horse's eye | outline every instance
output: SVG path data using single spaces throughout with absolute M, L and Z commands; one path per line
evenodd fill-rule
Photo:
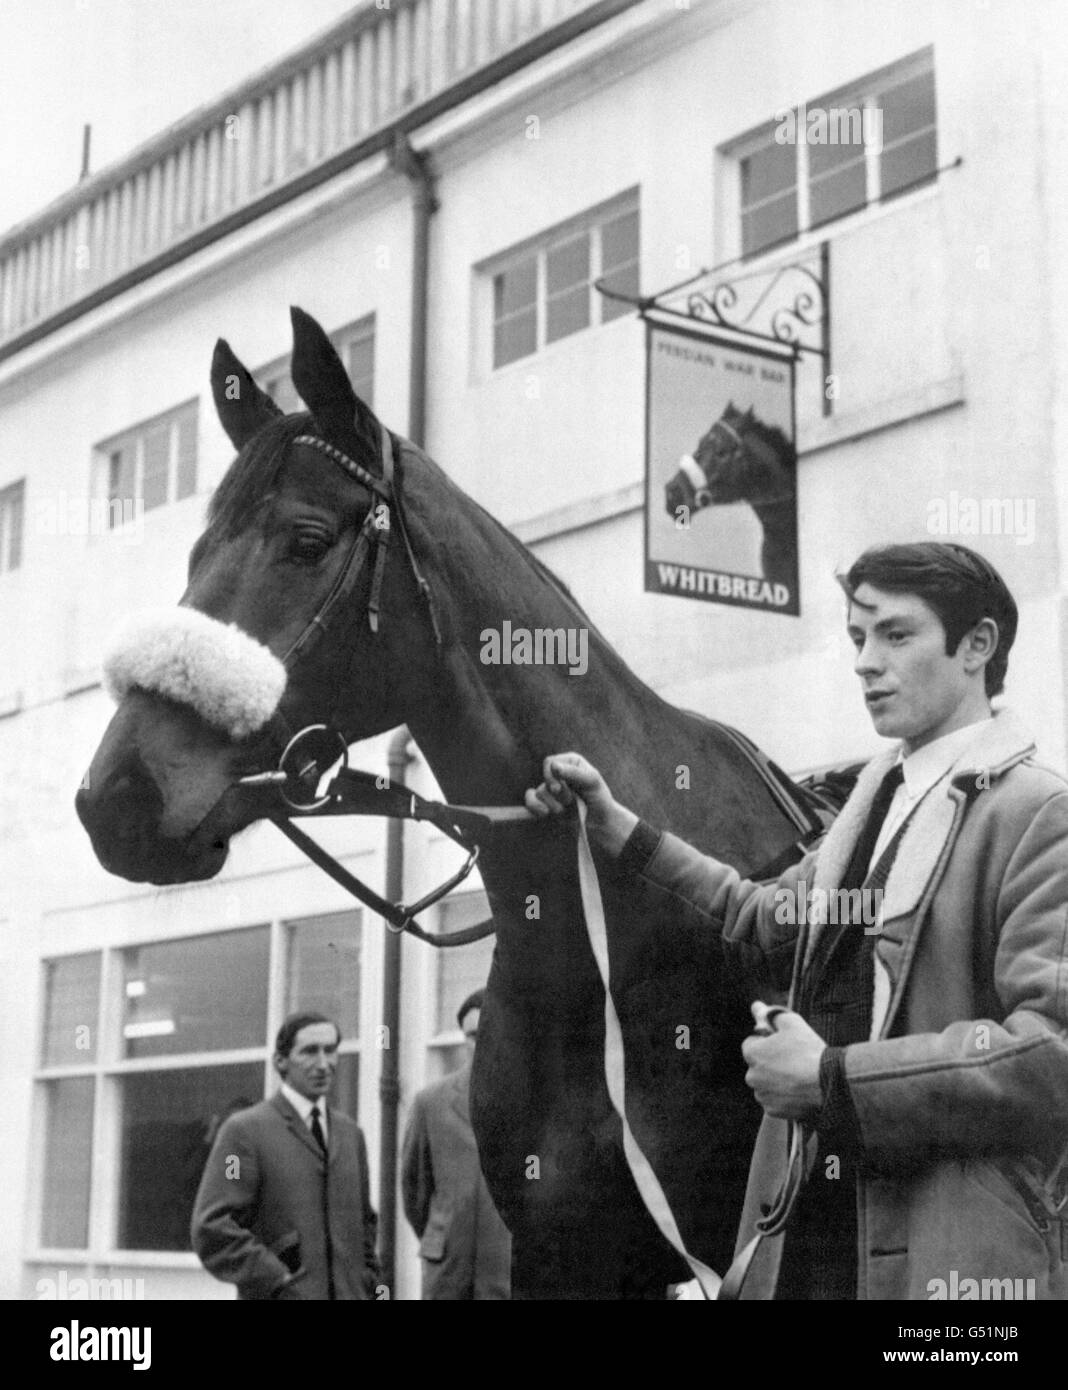
M 294 534 L 290 543 L 288 557 L 293 562 L 304 565 L 313 565 L 319 563 L 329 551 L 331 542 L 330 537 L 319 531 L 301 531 Z

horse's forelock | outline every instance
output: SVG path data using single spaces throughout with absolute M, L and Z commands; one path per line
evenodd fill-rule
M 284 416 L 264 426 L 241 450 L 213 494 L 208 509 L 208 532 L 220 535 L 232 535 L 239 532 L 258 500 L 274 485 L 292 441 L 300 434 L 307 431 L 311 423 L 311 416 L 306 412 Z

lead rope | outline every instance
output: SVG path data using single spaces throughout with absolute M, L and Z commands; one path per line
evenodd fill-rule
M 720 1276 L 687 1250 L 660 1182 L 632 1132 L 625 1110 L 625 1064 L 622 1031 L 611 991 L 606 922 L 598 878 L 587 836 L 585 803 L 577 798 L 578 823 L 577 850 L 579 886 L 588 935 L 605 991 L 605 1075 L 610 1099 L 622 1125 L 625 1157 L 644 1204 L 664 1236 L 689 1266 L 707 1300 L 716 1299 L 721 1283 Z

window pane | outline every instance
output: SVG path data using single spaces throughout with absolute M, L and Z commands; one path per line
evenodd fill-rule
M 363 333 L 348 342 L 346 353 L 341 354 L 346 363 L 349 376 L 357 395 L 369 406 L 373 406 L 374 368 L 374 333 Z
M 45 1015 L 42 1045 L 42 1064 L 48 1066 L 89 1063 L 96 1061 L 97 1051 L 96 1043 L 101 957 L 99 951 L 45 962 Z
M 288 372 L 284 371 L 266 380 L 264 388 L 268 394 L 284 414 L 298 413 L 305 408 L 298 395 Z
M 361 958 L 362 923 L 360 911 L 350 911 L 309 918 L 287 924 L 289 932 L 288 974 L 286 993 L 286 1013 L 310 1011 L 320 1012 L 337 1021 L 344 1041 L 358 1040 L 360 1024 Z
M 864 160 L 845 165 L 836 171 L 810 183 L 810 222 L 813 227 L 866 205 L 866 173 Z
M 743 255 L 749 256 L 767 247 L 797 236 L 797 203 L 796 190 L 792 189 L 787 195 L 742 214 L 742 243 Z
M 883 109 L 883 146 L 892 144 L 905 137 L 925 130 L 936 125 L 935 83 L 934 70 L 930 69 L 903 83 L 882 92 L 877 99 L 877 105 Z
M 496 323 L 494 329 L 494 366 L 499 367 L 536 351 L 536 311 L 532 308 L 523 313 Z
M 0 572 L 13 570 L 20 567 L 24 508 L 24 483 L 21 481 L 0 491 Z
M 267 926 L 137 947 L 123 951 L 125 989 L 124 1056 L 131 1058 L 246 1047 L 264 1047 L 266 1040 L 269 932 Z
M 132 514 L 136 498 L 135 483 L 135 443 L 131 441 L 110 451 L 108 457 L 108 501 L 121 503 L 121 507 L 109 507 L 109 528 L 121 523 L 123 516 Z
M 602 276 L 610 275 L 615 269 L 637 263 L 639 256 L 639 215 L 637 211 L 632 211 L 603 224 L 601 231 L 601 254 Z
M 549 298 L 547 304 L 546 327 L 546 341 L 551 342 L 589 326 L 590 318 L 590 293 L 588 284 L 584 283 L 577 288 Z
M 436 953 L 439 967 L 436 1015 L 436 1032 L 441 1033 L 457 1032 L 456 1012 L 467 996 L 487 983 L 496 938 L 492 935 L 474 943 L 457 949 L 444 949 Z M 490 916 L 488 901 L 483 893 L 470 893 L 448 898 L 441 906 L 439 932 L 446 933 L 477 924 Z
M 260 1062 L 235 1065 L 127 1075 L 122 1080 L 123 1099 L 118 1246 L 123 1249 L 189 1251 L 189 1221 L 203 1168 L 222 1120 L 262 1098 L 264 1070 Z
M 178 434 L 177 443 L 176 481 L 175 497 L 179 499 L 193 495 L 196 490 L 197 456 L 197 411 L 194 407 L 180 414 L 177 425 Z
M 151 427 L 145 432 L 143 444 L 142 492 L 145 511 L 166 504 L 171 427 L 169 422 Z
M 87 1247 L 91 1169 L 94 1082 L 92 1077 L 78 1077 L 46 1083 L 47 1111 L 41 1234 L 41 1244 L 46 1247 L 79 1249 Z
M 793 145 L 773 142 L 741 159 L 742 201 L 743 210 L 753 204 L 796 188 L 796 151 Z
M 358 1095 L 360 1064 L 360 1055 L 356 1053 L 343 1053 L 339 1057 L 335 1083 L 329 1098 L 329 1104 L 358 1121 Z
M 547 252 L 546 269 L 547 295 L 551 298 L 559 292 L 588 283 L 590 275 L 590 249 L 588 232 Z
M 494 294 L 494 321 L 499 321 L 508 316 L 533 307 L 536 297 L 536 259 L 532 257 L 494 276 L 493 282 Z
M 884 151 L 881 161 L 881 194 L 885 198 L 933 177 L 937 168 L 937 140 L 935 131 L 931 132 Z

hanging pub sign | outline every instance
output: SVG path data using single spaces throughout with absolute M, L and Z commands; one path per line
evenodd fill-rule
M 645 591 L 794 615 L 799 615 L 797 495 L 794 401 L 795 357 L 789 353 L 749 346 L 647 319 L 647 390 Z

